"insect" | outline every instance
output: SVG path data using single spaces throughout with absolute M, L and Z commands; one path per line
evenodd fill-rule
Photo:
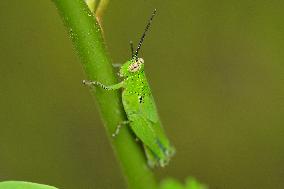
M 175 150 L 171 145 L 165 133 L 158 116 L 156 106 L 144 72 L 144 61 L 142 58 L 138 58 L 138 54 L 147 32 L 156 13 L 156 8 L 151 16 L 145 29 L 135 52 L 133 49 L 133 42 L 130 43 L 132 55 L 131 59 L 122 65 L 118 75 L 124 79 L 120 83 L 109 86 L 107 86 L 97 81 L 83 81 L 84 84 L 98 86 L 106 90 L 116 90 L 122 88 L 122 100 L 125 112 L 126 112 L 128 120 L 123 122 L 123 124 L 129 124 L 134 133 L 142 143 L 145 150 L 145 153 L 150 167 L 160 166 L 163 167 L 168 163 Z M 122 124 L 119 124 L 113 136 L 117 135 Z

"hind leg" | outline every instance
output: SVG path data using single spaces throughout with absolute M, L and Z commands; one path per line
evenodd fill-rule
M 145 145 L 143 145 L 147 160 L 147 163 L 150 168 L 153 168 L 159 165 L 158 157 L 144 144 Z

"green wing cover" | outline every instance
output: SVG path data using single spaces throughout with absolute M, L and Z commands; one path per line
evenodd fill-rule
M 171 147 L 159 120 L 155 104 L 153 98 L 151 94 L 147 94 L 143 96 L 138 96 L 137 94 L 133 94 L 124 92 L 122 94 L 122 99 L 125 110 L 127 114 L 128 119 L 130 122 L 130 126 L 133 131 L 136 135 L 144 144 L 146 149 L 145 150 L 146 153 L 152 152 L 153 153 L 146 156 L 153 156 L 159 164 L 163 166 L 168 162 L 170 157 L 174 150 Z

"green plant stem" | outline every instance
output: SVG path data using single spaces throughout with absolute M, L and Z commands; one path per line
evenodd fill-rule
M 96 80 L 107 84 L 113 84 L 117 82 L 109 57 L 107 55 L 100 27 L 92 14 L 83 0 L 53 0 L 69 32 L 73 42 L 81 60 L 84 69 L 88 79 L 91 80 Z M 119 92 L 107 92 L 100 89 L 92 89 L 91 92 L 96 98 L 100 111 L 102 119 L 113 148 L 122 168 L 124 174 L 130 189 L 153 189 L 157 188 L 155 179 L 151 170 L 147 167 L 145 157 L 140 145 L 135 141 L 133 136 L 127 127 L 122 128 L 118 137 L 114 139 L 110 136 L 115 130 L 116 126 L 122 121 L 127 119 L 122 106 Z

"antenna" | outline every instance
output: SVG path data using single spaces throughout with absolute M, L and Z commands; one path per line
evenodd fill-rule
M 143 42 L 146 35 L 146 33 L 150 27 L 152 21 L 156 13 L 157 9 L 154 9 L 154 10 L 148 22 L 148 24 L 147 24 L 145 29 L 141 37 L 136 50 L 135 53 L 132 57 L 133 58 L 135 57 L 136 60 L 138 60 L 138 53 L 141 47 Z
M 128 43 L 130 44 L 131 56 L 132 57 L 134 57 L 134 53 L 133 42 L 131 41 Z

